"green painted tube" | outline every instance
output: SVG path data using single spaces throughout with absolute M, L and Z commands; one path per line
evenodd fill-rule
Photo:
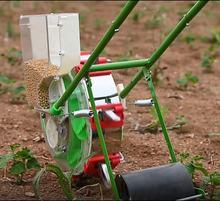
M 93 86 L 92 85 L 91 81 L 89 77 L 87 77 L 87 89 L 91 105 L 93 113 L 96 126 L 99 139 L 101 147 L 105 160 L 106 165 L 108 170 L 109 175 L 112 187 L 115 199 L 116 200 L 120 200 L 118 190 L 115 181 L 113 173 L 110 162 L 108 155 L 108 153 L 105 141 L 102 130 L 99 118 L 97 111 L 93 94 L 91 86 Z
M 113 70 L 124 69 L 137 67 L 141 67 L 146 66 L 147 62 L 148 64 L 148 59 L 139 59 L 141 60 L 136 60 L 126 61 L 118 62 L 108 63 L 104 64 L 92 65 L 90 69 L 90 72 L 102 71 L 107 70 Z
M 154 104 L 155 109 L 157 113 L 158 118 L 162 129 L 163 135 L 167 145 L 170 155 L 171 159 L 173 163 L 177 161 L 174 149 L 169 136 L 166 125 L 163 115 L 161 111 L 161 109 L 158 101 L 157 98 L 155 90 L 153 83 L 151 74 L 150 74 L 149 70 L 144 69 L 143 72 L 144 75 L 148 83 L 149 88 L 151 92 L 152 97 Z
M 149 57 L 148 64 L 145 66 L 148 68 L 152 67 L 152 66 L 160 57 L 170 45 L 176 38 L 187 25 L 188 27 L 189 22 L 193 19 L 206 4 L 209 1 L 201 0 L 199 1 L 197 1 L 193 7 L 188 11 L 174 28 L 168 35 L 161 44 L 158 49 L 154 52 L 150 58 Z M 129 83 L 120 94 L 121 99 L 122 98 L 125 98 L 132 89 L 138 82 L 142 77 L 143 74 L 141 69 L 135 76 L 135 83 L 133 82 Z
M 134 1 L 128 1 L 123 8 L 110 27 L 106 32 L 100 41 L 95 48 L 87 61 L 81 70 L 75 77 L 71 84 L 70 85 L 66 90 L 64 93 L 50 109 L 50 113 L 54 115 L 58 115 L 56 114 L 59 113 L 59 109 L 65 102 L 69 97 L 75 89 L 83 77 L 88 73 L 89 69 L 99 55 L 103 50 L 108 43 L 116 32 L 118 32 L 121 25 L 132 10 L 136 5 L 139 2 L 136 0 Z

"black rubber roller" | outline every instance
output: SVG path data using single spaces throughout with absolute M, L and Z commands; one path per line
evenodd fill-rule
M 119 175 L 116 176 L 116 183 L 119 193 L 120 198 L 123 200 L 176 200 L 196 195 L 195 193 L 191 177 L 187 171 L 184 165 L 180 163 L 171 164 L 162 166 L 145 169 L 139 171 L 135 171 Z

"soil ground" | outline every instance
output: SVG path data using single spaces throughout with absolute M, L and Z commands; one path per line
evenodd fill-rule
M 172 125 L 178 115 L 184 115 L 188 123 L 179 129 L 169 131 L 176 153 L 189 152 L 192 156 L 199 155 L 203 156 L 205 167 L 210 171 L 220 171 L 220 83 L 219 79 L 220 73 L 219 62 L 220 54 L 219 47 L 216 51 L 216 60 L 213 66 L 213 72 L 207 74 L 201 66 L 202 57 L 209 48 L 210 44 L 199 39 L 204 36 L 210 37 L 210 31 L 220 26 L 220 2 L 210 2 L 195 18 L 164 54 L 161 58 L 159 67 L 163 68 L 160 84 L 156 88 L 158 97 L 162 106 L 168 109 L 166 120 L 168 126 Z M 47 1 L 43 2 L 35 2 L 27 1 L 18 3 L 0 1 L 0 10 L 1 27 L 0 34 L 0 48 L 1 54 L 7 52 L 8 48 L 14 47 L 20 49 L 19 26 L 19 15 L 59 12 L 77 12 L 81 14 L 80 26 L 81 50 L 92 50 L 125 2 L 102 2 L 98 1 L 66 2 Z M 192 2 L 142 1 L 138 4 L 133 13 L 138 13 L 139 19 L 135 20 L 134 14 L 131 15 L 105 49 L 103 54 L 113 61 L 131 59 L 147 58 L 158 46 L 162 38 L 179 20 L 181 12 L 185 11 Z M 127 97 L 128 109 L 125 113 L 126 119 L 124 130 L 124 140 L 121 150 L 125 157 L 125 162 L 116 167 L 116 172 L 125 172 L 165 164 L 169 162 L 169 154 L 161 132 L 154 134 L 142 129 L 153 120 L 148 108 L 139 108 L 133 105 L 134 100 L 149 98 L 150 94 L 144 78 Z M 54 162 L 49 153 L 46 145 L 43 141 L 37 142 L 32 141 L 37 137 L 42 136 L 42 132 L 38 113 L 31 109 L 26 103 L 22 104 L 11 103 L 12 94 L 6 93 L 0 96 L 0 154 L 8 153 L 10 144 L 18 143 L 31 149 L 41 162 Z M 21 200 L 37 199 L 26 194 L 33 191 L 30 182 L 20 186 L 16 185 L 3 177 L 4 171 L 0 171 L 0 200 L 10 199 Z M 48 173 L 41 183 L 41 195 L 43 199 L 65 199 L 55 177 Z M 8 76 L 19 83 L 23 83 L 23 64 L 11 66 L 3 56 L 0 60 L 0 73 Z M 180 90 L 176 81 L 187 72 L 191 72 L 199 78 L 199 82 L 193 85 L 189 85 L 186 90 Z M 125 71 L 121 70 L 113 72 L 116 82 L 127 84 L 138 69 L 130 69 Z M 99 186 L 86 188 L 76 195 L 84 198 L 100 199 Z M 161 17 L 160 26 L 145 28 L 150 26 L 148 22 L 156 12 Z M 183 41 L 183 37 L 193 33 L 197 38 L 190 45 Z M 9 21 L 13 26 L 13 38 L 7 37 L 6 31 Z M 112 198 L 111 191 L 104 190 L 103 198 Z M 34 173 L 26 175 L 25 179 L 30 180 Z M 95 180 L 91 183 L 100 182 Z

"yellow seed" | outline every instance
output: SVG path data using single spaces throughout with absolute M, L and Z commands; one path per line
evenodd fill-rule
M 26 82 L 27 88 L 26 92 L 27 100 L 29 104 L 35 106 L 39 106 L 43 108 L 49 108 L 49 101 L 48 103 L 49 96 L 48 92 L 49 86 L 54 77 L 54 76 L 58 75 L 58 70 L 57 66 L 49 64 L 47 60 L 30 60 L 27 62 L 25 62 L 24 75 Z

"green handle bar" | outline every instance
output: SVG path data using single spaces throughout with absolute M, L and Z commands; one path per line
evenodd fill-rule
M 164 40 L 159 47 L 152 55 L 147 61 L 145 66 L 149 69 L 159 58 L 165 51 L 176 38 L 186 26 L 188 26 L 190 21 L 193 19 L 206 4 L 209 1 L 207 0 L 199 0 L 201 1 L 197 1 L 195 5 L 188 11 L 174 28 L 168 35 Z M 125 98 L 132 89 L 138 82 L 143 76 L 143 71 L 141 70 L 133 77 L 135 78 L 131 80 L 133 81 L 129 83 L 120 94 L 121 99 L 122 98 Z

